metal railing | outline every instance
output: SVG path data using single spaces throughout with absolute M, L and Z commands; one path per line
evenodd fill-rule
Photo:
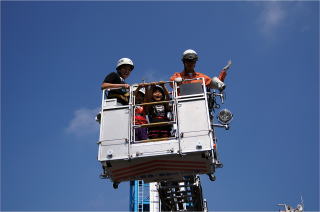
M 174 101 L 174 92 L 171 92 L 172 98 L 171 96 L 171 100 L 159 101 L 145 102 L 138 104 L 136 104 L 133 88 L 131 89 L 130 90 L 130 100 L 131 100 L 128 104 L 132 106 L 131 110 L 133 115 L 131 121 L 131 143 L 137 143 L 154 142 L 163 141 L 172 138 L 176 137 L 176 135 L 172 136 L 173 137 L 160 138 L 141 140 L 137 141 L 136 139 L 135 141 L 135 129 L 140 128 L 158 127 L 160 126 L 177 125 L 177 110 Z M 166 121 L 162 122 L 158 122 L 145 124 L 135 124 L 136 112 L 136 107 L 146 106 L 158 104 L 169 104 L 171 103 L 172 108 L 170 112 L 172 113 L 173 120 Z M 168 84 L 172 83 L 171 81 L 165 81 L 164 84 Z M 177 85 L 173 83 L 173 89 Z
M 141 143 L 152 142 L 167 141 L 173 139 L 178 140 L 179 148 L 179 153 L 181 153 L 181 134 L 178 123 L 179 121 L 177 110 L 179 102 L 187 99 L 191 101 L 200 98 L 204 98 L 206 103 L 208 103 L 208 95 L 205 83 L 204 78 L 196 78 L 192 79 L 187 79 L 183 81 L 186 83 L 190 83 L 187 81 L 202 81 L 202 93 L 186 95 L 180 95 L 179 86 L 177 82 L 172 81 L 168 81 L 162 82 L 166 85 L 170 84 L 172 90 L 167 92 L 171 95 L 170 100 L 160 101 L 144 102 L 137 105 L 136 100 L 134 93 L 134 88 L 139 86 L 139 84 L 130 86 L 129 91 L 129 101 L 128 105 L 115 105 L 109 108 L 109 109 L 113 109 L 128 108 L 129 113 L 128 136 L 129 139 L 127 140 L 128 146 L 128 157 L 131 158 L 130 146 L 136 144 Z M 136 107 L 142 107 L 151 105 L 155 104 L 170 104 L 171 111 L 172 115 L 172 119 L 168 121 L 151 123 L 143 124 L 135 124 L 136 112 Z M 174 129 L 174 134 L 170 137 L 150 139 L 135 141 L 135 129 L 140 128 L 145 128 L 161 126 L 166 126 L 171 124 Z M 107 98 L 106 91 L 109 91 L 118 89 L 120 88 L 104 89 L 103 91 L 102 100 L 102 108 L 107 102 Z M 215 127 L 208 118 L 208 125 L 211 128 Z M 208 104 L 206 104 L 206 110 L 209 115 L 210 108 L 208 108 Z M 103 123 L 101 122 L 100 135 L 101 137 L 101 129 L 103 129 Z M 215 144 L 214 140 L 212 136 L 212 146 Z M 103 119 L 103 112 L 101 115 L 101 120 Z M 103 109 L 108 111 L 108 109 Z M 208 130 L 212 131 L 213 129 Z

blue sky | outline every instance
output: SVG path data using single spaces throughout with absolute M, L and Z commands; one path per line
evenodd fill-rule
M 218 128 L 219 152 L 225 168 L 217 170 L 217 182 L 210 182 L 205 175 L 201 179 L 210 210 L 219 211 L 251 210 L 258 211 L 278 211 L 277 203 L 286 203 L 296 207 L 303 195 L 306 211 L 319 210 L 319 14 L 319 1 L 260 2 L 256 1 L 154 2 L 76 2 L 1 2 L 1 7 L 1 210 L 129 210 L 129 184 L 123 183 L 117 191 L 112 188 L 112 183 L 98 179 L 101 169 L 97 159 L 98 125 L 93 118 L 100 105 L 101 97 L 100 84 L 108 73 L 115 70 L 116 61 L 123 56 L 132 58 L 136 67 L 128 80 L 130 84 L 142 81 L 167 80 L 173 73 L 183 70 L 180 58 L 183 51 L 190 48 L 198 51 L 199 59 L 196 70 L 211 76 L 216 76 L 229 58 L 234 62 L 227 79 L 227 100 L 224 106 L 232 110 L 235 116 L 230 132 Z

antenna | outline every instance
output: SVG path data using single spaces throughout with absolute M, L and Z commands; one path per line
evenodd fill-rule
M 301 196 L 301 203 L 297 205 L 297 209 L 299 212 L 303 212 L 304 211 L 304 207 L 302 195 Z

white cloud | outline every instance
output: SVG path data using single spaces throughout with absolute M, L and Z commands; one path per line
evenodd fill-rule
M 258 25 L 259 23 L 261 31 L 264 35 L 268 36 L 272 36 L 276 31 L 285 21 L 286 15 L 286 11 L 281 7 L 280 3 L 276 1 L 272 1 L 272 2 L 263 3 L 265 4 L 265 6 L 258 20 Z
M 79 109 L 74 112 L 74 116 L 70 122 L 68 127 L 66 128 L 66 132 L 73 134 L 77 136 L 81 136 L 93 134 L 98 132 L 99 130 L 99 124 L 95 121 L 95 117 L 98 112 L 99 112 L 99 108 L 94 109 L 90 109 L 82 108 L 83 109 Z

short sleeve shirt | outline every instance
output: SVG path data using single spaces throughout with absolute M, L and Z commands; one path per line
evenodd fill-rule
M 103 82 L 105 83 L 118 84 L 125 84 L 125 81 L 120 77 L 118 73 L 114 72 L 113 72 L 109 74 L 105 77 L 105 78 Z M 118 89 L 112 90 L 108 93 L 110 94 L 125 94 L 126 92 L 126 90 L 122 88 L 120 89 Z
M 117 89 L 113 89 L 108 92 L 107 98 L 117 98 L 117 101 L 122 104 L 125 105 L 129 104 L 128 103 L 128 101 L 126 97 L 125 98 L 127 91 L 125 88 L 121 88 Z M 114 72 L 113 72 L 106 76 L 103 82 L 105 83 L 118 84 L 125 84 L 126 82 L 120 77 L 118 73 Z
M 198 72 L 194 72 L 193 74 L 188 74 L 183 71 L 179 73 L 178 72 L 174 73 L 170 78 L 170 81 L 174 81 L 176 78 L 181 77 L 183 79 L 187 79 L 200 78 L 204 78 L 205 84 L 207 86 L 209 86 L 212 81 L 212 79 L 206 75 Z M 193 83 L 201 82 L 201 80 L 193 80 L 189 81 L 183 81 L 182 84 Z

